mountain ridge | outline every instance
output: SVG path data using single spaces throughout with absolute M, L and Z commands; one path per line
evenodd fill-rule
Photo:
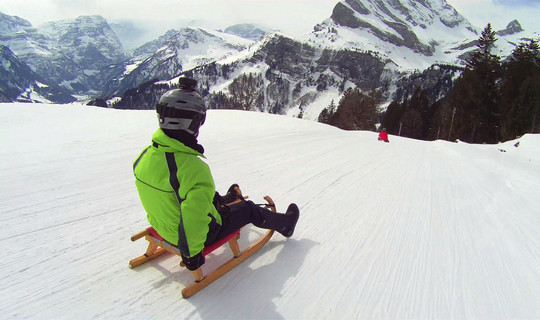
M 170 41 L 180 30 L 172 30 L 135 50 L 132 57 L 108 59 L 107 63 L 91 63 L 91 56 L 114 57 L 105 51 L 96 52 L 97 45 L 88 46 L 88 51 L 67 50 L 57 60 L 65 71 L 51 78 L 79 94 L 111 100 L 110 104 L 122 108 L 152 108 L 156 98 L 166 87 L 174 87 L 174 79 L 183 74 L 198 77 L 206 99 L 212 108 L 221 108 L 224 103 L 239 106 L 251 101 L 259 101 L 250 108 L 256 110 L 316 118 L 318 109 L 324 108 L 333 100 L 337 100 L 347 87 L 358 86 L 363 90 L 378 90 L 382 92 L 381 104 L 387 103 L 395 93 L 397 83 L 403 83 L 403 77 L 439 64 L 460 65 L 468 52 L 474 49 L 477 33 L 467 20 L 444 0 L 417 1 L 405 0 L 345 0 L 338 2 L 327 19 L 316 25 L 311 33 L 297 37 L 290 37 L 277 32 L 268 33 L 257 41 L 248 42 L 236 47 L 224 39 L 220 49 L 209 54 L 217 32 L 198 28 L 200 34 L 207 34 L 203 44 L 186 33 L 181 40 Z M 513 21 L 498 34 L 504 39 L 498 52 L 508 54 L 519 39 L 527 36 L 517 21 Z M 260 92 L 249 95 L 249 100 L 241 101 L 234 95 L 250 76 L 257 78 L 247 87 Z M 69 22 L 55 22 L 45 28 L 38 44 L 51 43 L 53 27 Z M 50 62 L 38 56 L 33 63 L 36 70 L 54 69 Z M 88 57 L 88 64 L 80 77 L 68 77 L 69 71 L 80 69 L 78 63 L 86 60 L 80 57 Z M 187 59 L 185 49 L 191 46 L 200 45 L 198 57 Z M 35 39 L 39 33 L 27 22 L 19 21 L 21 29 L 32 30 Z M 62 52 L 57 44 L 52 43 L 50 52 Z M 275 53 L 286 55 L 282 62 L 275 58 Z M 370 57 L 374 57 L 380 61 L 373 65 Z M 377 66 L 366 75 L 370 65 Z M 23 56 L 23 61 L 36 57 Z M 72 43 L 78 39 L 71 34 Z M 354 65 L 366 63 L 365 68 Z M 136 106 L 128 101 L 138 101 Z M 122 97 L 127 92 L 130 98 Z M 5 37 L 0 32 L 0 40 Z

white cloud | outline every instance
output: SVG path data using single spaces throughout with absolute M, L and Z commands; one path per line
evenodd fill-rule
M 242 22 L 259 23 L 280 29 L 286 32 L 292 32 L 305 30 L 309 32 L 315 24 L 329 17 L 337 0 L 199 0 L 195 1 L 175 0 L 161 0 L 157 1 L 139 0 L 96 0 L 92 1 L 74 0 L 1 0 L 0 5 L 0 11 L 7 14 L 15 15 L 28 20 L 35 26 L 49 21 L 74 18 L 81 15 L 101 15 L 111 22 L 130 20 L 143 24 L 149 23 L 158 28 L 165 29 L 184 25 L 191 21 L 204 21 L 206 25 L 216 28 L 224 28 L 233 24 Z
M 167 0 L 152 1 L 146 0 L 14 0 L 0 0 L 0 11 L 6 14 L 15 15 L 30 21 L 34 26 L 50 21 L 75 18 L 81 15 L 101 15 L 111 22 L 130 21 L 143 28 L 153 28 L 153 35 L 157 36 L 169 29 L 186 25 L 193 20 L 212 28 L 224 28 L 233 24 L 245 22 L 256 23 L 279 29 L 290 34 L 310 32 L 314 25 L 330 17 L 333 8 L 339 0 Z M 503 29 L 512 19 L 518 19 L 525 30 L 540 32 L 540 1 L 522 0 L 446 0 L 480 30 L 489 22 L 495 30 Z
M 540 1 L 520 0 L 447 0 L 447 2 L 457 10 L 474 25 L 481 29 L 489 23 L 491 23 L 494 30 L 499 30 L 505 28 L 510 21 L 517 19 L 525 30 L 532 32 L 540 32 L 540 21 L 537 16 L 540 15 Z
M 494 0 L 495 3 L 503 5 L 512 6 L 535 7 L 540 7 L 540 1 L 536 0 Z

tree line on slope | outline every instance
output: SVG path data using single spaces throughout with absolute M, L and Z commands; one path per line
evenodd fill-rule
M 473 52 L 467 60 L 465 68 L 448 93 L 441 98 L 433 101 L 430 90 L 425 88 L 417 87 L 411 95 L 406 95 L 400 100 L 393 100 L 382 115 L 377 112 L 377 92 L 364 93 L 357 89 L 347 89 L 337 106 L 332 102 L 330 106 L 322 111 L 318 121 L 349 130 L 375 130 L 375 124 L 380 121 L 381 127 L 385 127 L 390 134 L 425 140 L 446 139 L 453 141 L 457 139 L 472 143 L 494 143 L 514 139 L 526 133 L 540 133 L 539 109 L 540 105 L 540 52 L 538 42 L 531 40 L 518 44 L 506 61 L 502 62 L 500 57 L 491 52 L 497 39 L 495 33 L 488 23 L 478 40 L 477 50 Z

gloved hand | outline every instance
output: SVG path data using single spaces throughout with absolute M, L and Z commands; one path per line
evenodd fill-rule
M 197 269 L 205 263 L 205 259 L 201 252 L 192 257 L 186 257 L 183 255 L 181 255 L 182 259 L 182 261 L 185 265 L 188 270 L 193 271 L 197 270 Z

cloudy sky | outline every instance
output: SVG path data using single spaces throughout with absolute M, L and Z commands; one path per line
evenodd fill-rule
M 81 15 L 101 15 L 111 23 L 130 22 L 140 29 L 141 37 L 154 37 L 162 34 L 169 29 L 196 23 L 215 29 L 224 28 L 233 24 L 246 22 L 257 23 L 277 28 L 286 33 L 292 34 L 310 32 L 315 24 L 329 17 L 337 0 L 158 0 L 0 0 L 0 12 L 10 15 L 16 15 L 29 21 L 35 26 L 50 21 L 74 18 Z M 489 21 L 495 30 L 503 29 L 512 19 L 518 19 L 525 30 L 540 33 L 540 0 L 446 0 L 474 25 L 482 29 Z

